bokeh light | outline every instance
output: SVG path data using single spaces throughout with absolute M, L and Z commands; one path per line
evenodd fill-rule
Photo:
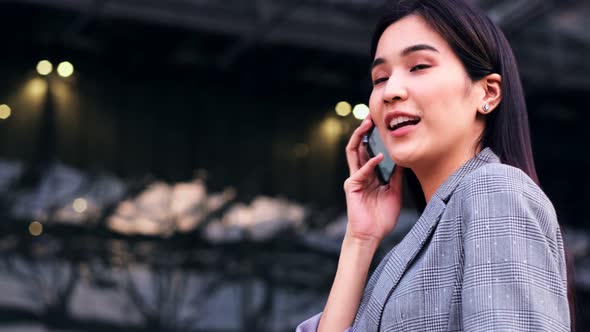
M 356 104 L 352 112 L 355 118 L 361 120 L 365 119 L 369 114 L 369 109 L 367 105 L 363 104 Z
M 325 138 L 332 140 L 337 138 L 341 135 L 342 129 L 340 121 L 334 118 L 330 117 L 324 120 L 322 124 L 322 132 Z
M 44 97 L 48 89 L 48 84 L 47 80 L 42 79 L 38 77 L 36 77 L 27 82 L 25 89 L 28 98 L 32 98 L 36 100 L 40 98 Z
M 36 221 L 32 221 L 29 225 L 29 233 L 34 236 L 38 236 L 42 234 L 43 230 L 43 226 L 40 222 Z
M 49 75 L 52 71 L 53 70 L 53 66 L 52 63 L 47 60 L 43 60 L 38 62 L 36 69 L 39 74 L 43 76 Z
M 345 101 L 340 101 L 342 102 L 338 102 L 335 108 L 336 113 L 340 116 L 344 117 L 349 115 L 351 112 L 352 109 L 351 104 Z
M 87 209 L 88 205 L 87 201 L 83 198 L 78 198 L 74 200 L 73 204 L 73 208 L 75 212 L 81 213 L 85 212 Z
M 65 61 L 59 64 L 57 68 L 57 71 L 60 76 L 66 78 L 71 76 L 74 72 L 74 66 L 70 63 L 71 62 Z
M 0 119 L 4 120 L 9 118 L 11 115 L 11 109 L 8 105 L 4 104 L 3 104 L 1 105 L 0 106 Z

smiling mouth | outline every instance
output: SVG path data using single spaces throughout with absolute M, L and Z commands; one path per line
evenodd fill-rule
M 388 127 L 389 130 L 394 131 L 400 128 L 407 126 L 415 125 L 419 123 L 421 119 L 417 117 L 399 117 L 401 118 L 392 119 L 389 124 Z

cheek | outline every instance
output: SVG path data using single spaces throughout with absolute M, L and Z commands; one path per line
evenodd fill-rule
M 422 97 L 420 106 L 424 112 L 424 120 L 429 126 L 437 131 L 448 131 L 454 128 L 462 126 L 466 115 L 465 102 L 465 86 L 463 81 L 453 80 L 443 77 L 428 84 L 421 85 L 419 92 Z
M 369 107 L 370 113 L 373 119 L 379 119 L 381 113 L 379 101 L 379 96 L 378 98 L 377 92 L 373 91 L 370 96 L 369 99 Z

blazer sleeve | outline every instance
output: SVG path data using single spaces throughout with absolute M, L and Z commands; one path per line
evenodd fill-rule
M 565 257 L 561 234 L 553 206 L 539 187 L 522 171 L 513 167 L 499 164 L 491 167 L 484 167 L 477 171 L 477 175 L 471 178 L 464 191 L 462 206 L 464 269 L 461 297 L 463 310 L 462 322 L 465 331 L 570 331 L 570 324 Z
M 303 322 L 296 328 L 296 332 L 316 332 L 318 327 L 321 316 L 321 312 Z M 347 328 L 344 332 L 349 332 L 351 328 Z

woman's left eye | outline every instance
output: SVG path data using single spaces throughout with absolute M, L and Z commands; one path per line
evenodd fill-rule
M 432 67 L 429 65 L 423 64 L 419 64 L 414 66 L 410 69 L 410 72 L 414 72 L 415 71 L 424 69 Z

